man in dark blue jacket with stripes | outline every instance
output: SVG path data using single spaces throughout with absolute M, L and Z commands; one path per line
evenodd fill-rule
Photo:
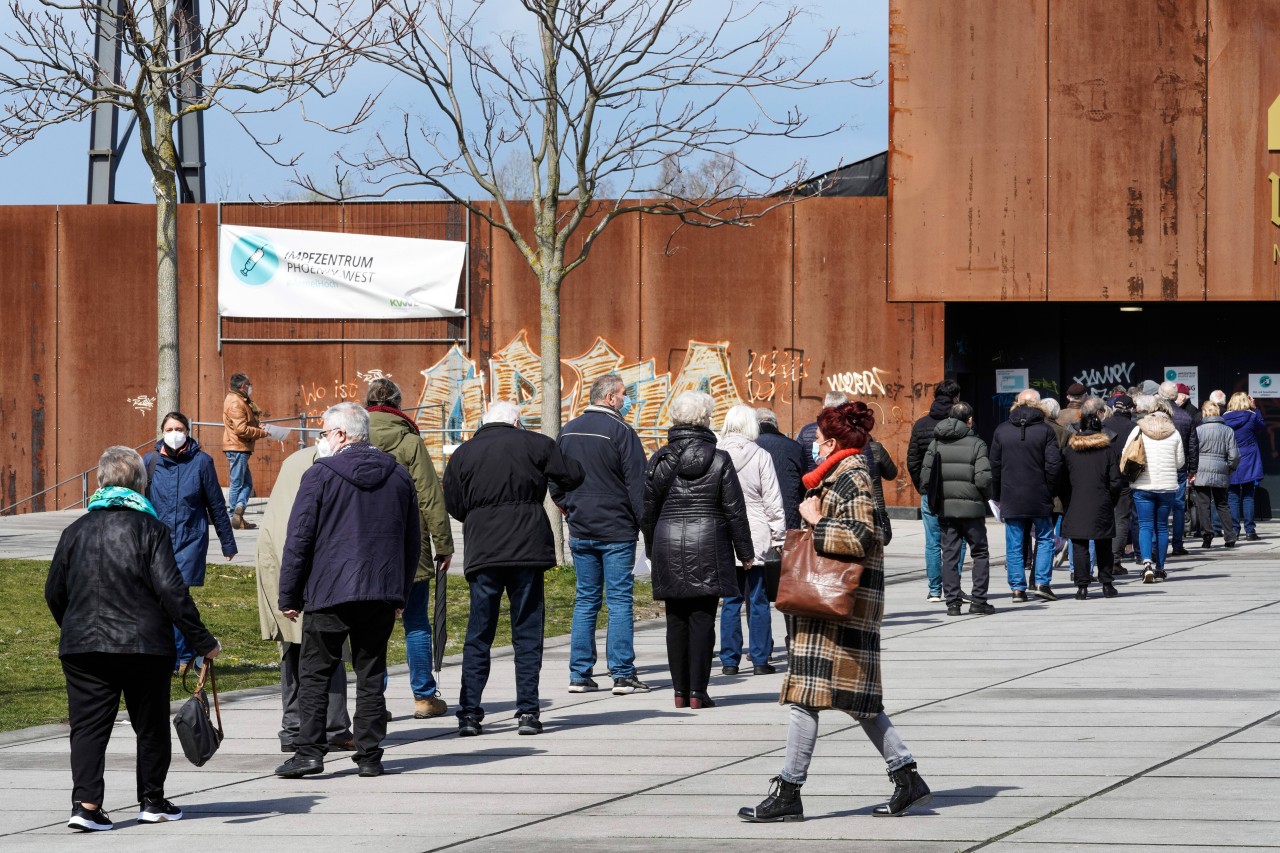
M 557 439 L 563 456 L 578 462 L 585 471 L 585 482 L 570 493 L 551 485 L 550 495 L 567 516 L 577 583 L 571 634 L 569 693 L 591 692 L 599 688 L 591 675 L 597 657 L 595 635 L 602 598 L 608 603 L 607 660 L 616 696 L 649 691 L 649 687 L 636 676 L 633 639 L 634 567 L 640 520 L 643 513 L 645 455 L 639 437 L 624 419 L 631 406 L 623 380 L 617 374 L 605 374 L 592 383 L 588 405 L 583 414 L 567 423 Z

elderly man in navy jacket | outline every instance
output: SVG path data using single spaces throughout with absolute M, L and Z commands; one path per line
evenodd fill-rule
M 543 652 L 544 604 L 543 573 L 555 565 L 554 539 L 545 506 L 548 480 L 565 492 L 581 485 L 585 476 L 579 463 L 564 457 L 554 439 L 520 428 L 518 407 L 508 401 L 497 401 L 485 412 L 480 429 L 454 452 L 446 467 L 443 485 L 448 514 L 464 524 L 464 572 L 470 588 L 470 605 L 457 715 L 460 737 L 481 735 L 484 712 L 481 701 L 490 670 L 490 649 L 495 636 L 503 593 L 508 596 L 516 675 L 516 710 L 520 735 L 541 733 L 538 687 Z
M 569 663 L 570 694 L 598 690 L 591 673 L 597 657 L 595 635 L 602 598 L 608 602 L 607 658 L 615 696 L 649 691 L 649 687 L 636 676 L 633 636 L 634 567 L 643 507 L 645 456 L 639 437 L 624 419 L 631 405 L 623 381 L 617 374 L 606 374 L 593 381 L 585 413 L 565 424 L 556 441 L 563 455 L 581 464 L 586 478 L 579 488 L 566 492 L 552 483 L 550 489 L 553 501 L 566 513 L 570 534 L 570 546 L 576 572 L 576 588 Z
M 385 682 L 387 645 L 398 613 L 407 599 L 418 564 L 421 544 L 419 516 L 413 480 L 394 457 L 368 444 L 369 414 L 356 403 L 341 403 L 325 411 L 320 439 L 333 453 L 306 470 L 290 515 L 286 544 L 280 572 L 279 610 L 290 620 L 306 611 L 299 665 L 299 730 L 296 755 L 277 768 L 276 775 L 289 779 L 322 772 L 326 743 L 327 686 L 335 668 L 342 665 L 342 646 L 349 638 L 357 685 L 357 701 L 353 724 L 356 752 L 353 757 L 363 778 L 382 775 L 381 744 L 386 732 Z

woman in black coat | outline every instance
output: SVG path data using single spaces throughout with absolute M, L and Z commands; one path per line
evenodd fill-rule
M 644 511 L 641 528 L 652 567 L 653 598 L 666 601 L 667 645 L 676 708 L 709 708 L 715 706 L 707 693 L 715 635 L 715 615 L 719 598 L 739 592 L 734 554 L 744 567 L 750 567 L 755 553 L 741 487 L 728 453 L 716 449 L 716 437 L 709 427 L 714 403 L 711 397 L 701 392 L 684 392 L 673 401 L 670 411 L 669 443 L 655 454 L 646 468 Z
M 1114 507 L 1122 487 L 1117 455 L 1109 435 L 1103 432 L 1098 414 L 1091 412 L 1080 417 L 1078 431 L 1070 436 L 1064 449 L 1065 475 L 1063 485 L 1063 499 L 1066 506 L 1060 535 L 1071 540 L 1074 577 L 1077 588 L 1076 599 L 1085 599 L 1090 581 L 1090 542 L 1094 546 L 1104 596 L 1109 598 L 1118 595 L 1113 583 L 1113 568 L 1112 540 L 1115 535 Z
M 181 632 L 194 651 L 212 660 L 221 648 L 203 624 L 176 563 L 169 532 L 145 496 L 146 474 L 141 457 L 129 447 L 113 446 L 103 452 L 97 468 L 98 489 L 87 503 L 89 512 L 65 529 L 55 551 L 45 588 L 46 602 L 60 630 L 59 654 L 67 685 L 73 810 L 68 827 L 84 831 L 111 830 L 113 825 L 103 808 L 105 754 L 122 696 L 137 739 L 137 792 L 140 822 L 153 823 L 181 819 L 183 812 L 165 798 L 164 786 L 170 762 L 169 695 L 175 649 L 174 626 Z

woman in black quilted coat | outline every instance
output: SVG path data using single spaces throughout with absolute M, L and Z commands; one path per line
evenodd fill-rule
M 755 554 L 741 487 L 728 453 L 716 449 L 716 437 L 709 427 L 715 401 L 702 392 L 684 392 L 673 401 L 669 413 L 674 425 L 668 431 L 669 443 L 655 454 L 647 465 L 642 532 L 652 567 L 653 598 L 666 601 L 667 645 L 676 708 L 714 708 L 707 694 L 715 636 L 715 616 L 719 598 L 738 591 L 735 558 L 748 568 Z

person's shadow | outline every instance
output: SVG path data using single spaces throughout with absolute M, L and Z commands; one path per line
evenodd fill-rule
M 286 814 L 308 814 L 326 797 L 318 795 L 299 795 L 285 797 L 240 801 L 207 803 L 183 808 L 183 820 L 215 819 L 230 825 L 247 824 Z
M 940 810 L 961 808 L 994 799 L 999 794 L 1006 791 L 1018 790 L 1017 786 L 992 786 L 981 785 L 964 788 L 932 791 L 933 799 L 928 805 L 922 808 L 918 807 L 908 810 L 910 815 L 926 815 L 935 814 Z M 872 814 L 874 808 L 882 803 L 878 802 L 870 806 L 819 815 L 806 815 L 806 820 L 819 820 Z

